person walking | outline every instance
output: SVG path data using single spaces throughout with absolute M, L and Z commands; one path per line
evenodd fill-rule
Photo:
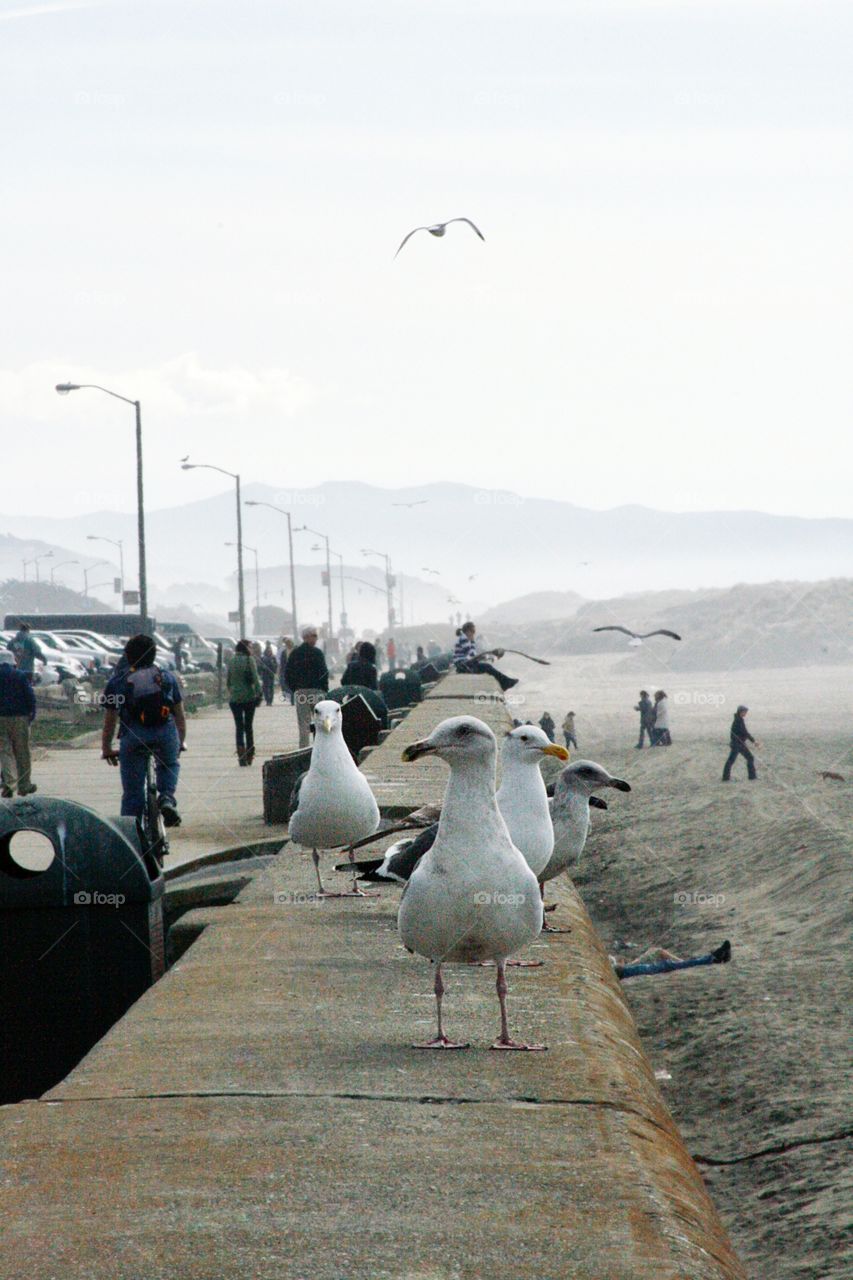
M 378 689 L 378 676 L 376 664 L 376 648 L 370 641 L 363 641 L 357 648 L 356 657 L 348 663 L 341 678 L 341 686 L 355 685 L 374 690 Z
M 755 747 L 761 746 L 747 729 L 744 718 L 748 712 L 748 707 L 741 705 L 736 708 L 730 731 L 730 753 L 724 765 L 721 781 L 730 782 L 731 769 L 740 754 L 746 761 L 749 780 L 757 780 L 754 756 L 745 743 L 752 742 Z
M 648 736 L 649 745 L 653 745 L 655 719 L 654 706 L 647 690 L 640 690 L 639 703 L 634 705 L 634 710 L 640 712 L 640 720 L 639 739 L 636 745 L 637 749 L 642 749 L 644 745 L 644 736 Z
M 237 755 L 240 766 L 248 766 L 252 764 L 255 754 L 253 731 L 253 722 L 256 709 L 262 697 L 262 687 L 255 660 L 249 642 L 241 639 L 236 645 L 234 654 L 228 668 L 227 681 L 230 708 L 235 723 Z
M 295 702 L 300 748 L 307 748 L 310 744 L 310 729 L 314 705 L 322 700 L 329 687 L 329 675 L 324 653 L 318 646 L 319 633 L 315 625 L 308 625 L 302 629 L 303 643 L 295 647 L 288 657 L 285 668 L 285 680 Z
M 555 723 L 550 713 L 546 710 L 541 717 L 539 721 L 539 726 L 547 736 L 550 742 L 555 743 Z
M 38 789 L 31 778 L 30 726 L 36 715 L 36 702 L 31 680 L 27 674 L 9 663 L 0 663 L 0 795 L 7 799 L 12 797 L 17 787 L 19 797 L 31 794 Z
M 15 655 L 18 670 L 27 677 L 30 684 L 34 682 L 35 662 L 39 655 L 39 648 L 30 633 L 29 623 L 21 622 L 18 630 L 9 644 L 10 651 Z
M 483 657 L 492 655 L 498 658 L 503 656 L 503 649 L 485 650 L 482 655 L 478 651 L 475 639 L 476 627 L 473 621 L 467 621 L 457 631 L 452 660 L 458 673 L 490 674 L 497 680 L 502 690 L 507 691 L 518 683 L 517 679 L 508 677 L 487 662 L 483 661 Z
M 664 690 L 657 690 L 654 696 L 654 724 L 652 740 L 652 746 L 670 746 L 672 742 L 669 726 L 668 709 L 668 699 Z
M 562 730 L 564 737 L 565 745 L 568 749 L 571 745 L 578 751 L 578 746 L 575 731 L 575 713 L 572 711 L 568 711 L 562 724 Z
M 272 646 L 268 640 L 258 663 L 260 679 L 262 683 L 264 700 L 267 706 L 272 706 L 274 700 L 275 680 L 278 669 L 278 661 Z
M 279 679 L 283 700 L 287 702 L 292 702 L 292 692 L 287 685 L 286 674 L 286 663 L 295 646 L 293 640 L 289 637 L 283 637 L 281 643 L 278 657 L 279 669 Z
M 121 816 L 140 817 L 144 812 L 148 756 L 154 756 L 159 807 L 166 827 L 181 825 L 176 798 L 180 767 L 180 753 L 185 748 L 186 724 L 180 684 L 173 673 L 156 665 L 156 642 L 151 635 L 139 634 L 129 639 L 123 652 L 128 664 L 105 685 L 102 701 L 105 711 L 102 735 L 102 757 L 109 765 L 120 767 L 122 791 Z M 113 739 L 117 726 L 119 733 L 118 752 L 113 749 Z
M 174 642 L 172 648 L 176 669 L 179 673 L 183 672 L 186 659 L 185 638 L 182 634 Z
M 393 671 L 396 666 L 396 660 L 397 654 L 396 647 L 396 643 L 392 635 L 388 640 L 386 646 L 386 653 L 388 670 Z

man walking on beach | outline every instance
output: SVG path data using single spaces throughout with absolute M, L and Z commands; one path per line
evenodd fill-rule
M 578 747 L 575 730 L 575 715 L 574 711 L 568 711 L 562 724 L 562 729 L 566 747 L 573 746 L 577 751 Z
M 306 748 L 311 745 L 310 728 L 314 705 L 322 700 L 329 687 L 329 675 L 324 653 L 317 647 L 319 636 L 317 628 L 311 624 L 302 629 L 303 643 L 294 648 L 287 659 L 285 667 L 285 681 L 292 694 L 296 706 L 300 748 Z
M 746 745 L 747 741 L 752 742 L 756 747 L 760 745 L 752 736 L 747 729 L 744 718 L 748 711 L 748 707 L 740 705 L 735 712 L 730 731 L 730 753 L 723 768 L 722 781 L 726 782 L 730 781 L 731 768 L 740 754 L 746 759 L 749 780 L 756 780 L 757 776 L 753 754 Z
M 644 744 L 644 736 L 648 735 L 649 745 L 653 743 L 652 731 L 655 719 L 653 704 L 647 691 L 641 689 L 639 702 L 633 708 L 640 713 L 640 724 L 639 739 L 636 745 L 637 749 L 642 749 Z
M 36 786 L 31 781 L 30 725 L 36 714 L 36 704 L 30 676 L 8 663 L 0 663 L 0 783 L 0 794 L 7 799 L 12 797 L 17 786 L 19 796 L 26 796 L 36 791 Z

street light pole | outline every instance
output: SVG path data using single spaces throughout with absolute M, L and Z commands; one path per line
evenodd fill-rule
M 77 384 L 65 383 L 56 385 L 56 392 L 63 395 L 81 389 L 96 389 L 133 406 L 135 413 L 136 444 L 137 516 L 139 608 L 143 633 L 147 631 L 149 625 L 147 583 L 143 474 L 141 401 L 132 400 L 97 384 Z M 122 600 L 124 593 L 123 571 L 122 573 Z
M 293 545 L 293 531 L 291 514 L 286 510 L 266 502 L 251 500 L 246 500 L 245 505 L 254 507 L 259 506 L 267 507 L 282 514 L 286 517 L 288 525 L 288 535 L 292 622 L 295 640 L 298 634 L 294 560 Z
M 243 549 L 252 552 L 254 556 L 255 562 L 256 609 L 260 609 L 259 574 L 259 554 L 257 549 L 247 544 L 243 543 Z M 227 542 L 223 545 L 234 547 L 236 544 L 232 542 Z
M 386 591 L 389 632 L 393 632 L 394 626 L 394 613 L 392 587 L 393 577 L 391 570 L 391 557 L 386 553 L 371 549 L 362 549 L 362 555 L 375 555 L 384 559 L 386 568 Z
M 237 510 L 237 551 L 238 573 L 238 604 L 240 639 L 247 637 L 245 606 L 243 558 L 241 482 L 240 475 L 211 464 L 201 464 L 184 461 L 182 465 L 182 470 L 199 469 L 211 469 L 228 476 L 235 481 Z
M 105 560 L 94 562 L 94 563 L 83 569 L 84 585 L 84 595 L 88 596 L 88 574 L 95 568 L 107 563 Z
M 126 608 L 124 601 L 125 582 L 123 552 L 123 539 L 114 540 L 101 535 L 86 535 L 87 540 L 96 540 L 105 541 L 118 548 L 119 552 L 121 593 L 122 601 L 122 612 L 125 612 Z
M 69 565 L 79 564 L 79 561 L 75 560 L 69 560 L 51 567 L 50 572 L 50 583 L 52 587 L 54 584 L 54 574 L 60 569 Z
M 39 562 L 41 559 L 53 557 L 54 553 L 53 550 L 46 552 L 33 558 L 31 562 L 35 565 L 36 583 L 40 584 Z

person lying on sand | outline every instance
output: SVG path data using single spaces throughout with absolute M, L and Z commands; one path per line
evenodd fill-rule
M 708 965 L 728 963 L 731 957 L 731 943 L 726 939 L 718 948 L 704 955 L 685 959 L 680 958 L 673 953 L 663 948 L 648 948 L 638 957 L 638 961 L 630 964 L 625 964 L 610 956 L 617 977 L 621 980 L 632 977 L 668 973 L 676 970 Z M 648 955 L 657 957 L 643 962 L 642 957 Z

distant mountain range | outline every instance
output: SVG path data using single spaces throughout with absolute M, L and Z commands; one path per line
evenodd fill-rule
M 294 526 L 309 525 L 327 535 L 354 577 L 368 573 L 372 586 L 382 586 L 383 563 L 378 555 L 362 555 L 363 547 L 391 554 L 395 573 L 405 573 L 409 597 L 405 621 L 446 620 L 451 613 L 482 614 L 496 601 L 545 593 L 540 606 L 546 619 L 576 598 L 599 599 L 640 591 L 720 587 L 779 579 L 809 581 L 849 575 L 853 558 L 853 520 L 788 517 L 751 512 L 666 513 L 635 505 L 597 512 L 566 503 L 453 484 L 434 484 L 391 490 L 354 482 L 335 482 L 295 491 L 257 483 L 245 486 L 244 497 L 291 510 Z M 234 551 L 223 544 L 235 538 L 234 493 L 229 489 L 218 496 L 147 513 L 147 544 L 152 600 L 160 590 L 174 600 L 173 587 L 192 582 L 197 601 L 209 608 L 218 592 L 233 597 Z M 25 541 L 31 553 L 54 548 L 55 557 L 82 561 L 65 572 L 79 576 L 81 567 L 103 556 L 105 578 L 116 572 L 117 553 L 109 544 L 87 541 L 88 533 L 124 541 L 128 585 L 136 586 L 135 515 L 101 510 L 81 517 L 0 516 L 0 528 Z M 244 512 L 244 541 L 257 549 L 268 591 L 275 592 L 287 561 L 287 523 L 280 514 L 258 506 Z M 382 592 L 354 585 L 350 610 L 356 627 L 382 627 L 386 612 Z M 311 530 L 295 533 L 295 557 L 309 575 L 320 572 L 324 554 L 311 548 L 320 541 Z M 21 576 L 21 546 L 0 538 L 0 576 Z M 252 592 L 253 556 L 246 554 L 247 596 Z M 306 598 L 306 611 L 317 615 L 323 596 Z M 213 590 L 209 602 L 200 590 L 205 584 Z

